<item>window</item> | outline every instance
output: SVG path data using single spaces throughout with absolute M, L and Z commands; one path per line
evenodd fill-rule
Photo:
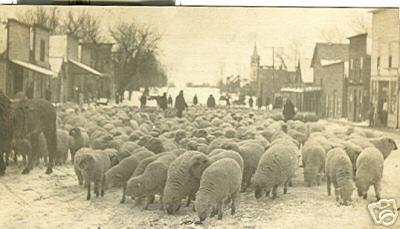
M 377 60 L 377 67 L 379 70 L 380 66 L 380 57 L 378 55 Z
M 360 57 L 360 69 L 363 69 L 363 57 Z
M 40 40 L 40 61 L 44 61 L 45 59 L 45 42 L 44 40 Z
M 392 68 L 392 56 L 389 56 L 388 61 L 388 67 L 391 68 Z

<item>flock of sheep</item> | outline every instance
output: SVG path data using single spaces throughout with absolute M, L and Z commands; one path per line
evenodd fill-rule
M 285 123 L 280 113 L 253 111 L 244 108 L 212 109 L 201 107 L 191 107 L 181 119 L 153 108 L 139 109 L 127 106 L 103 107 L 89 107 L 82 111 L 70 103 L 57 107 L 57 138 L 58 146 L 56 164 L 66 164 L 70 152 L 78 182 L 87 189 L 87 201 L 91 198 L 92 182 L 95 196 L 103 196 L 108 188 L 122 188 L 121 204 L 125 202 L 126 197 L 133 198 L 139 205 L 144 199 L 146 208 L 155 201 L 155 196 L 159 196 L 162 208 L 169 214 L 174 214 L 179 211 L 183 200 L 187 199 L 186 206 L 190 206 L 191 200 L 195 201 L 193 205 L 201 222 L 216 215 L 221 220 L 225 204 L 230 206 L 231 214 L 235 213 L 239 205 L 241 192 L 253 190 L 257 199 L 272 194 L 272 198 L 277 198 L 277 188 L 283 186 L 284 195 L 292 184 L 291 180 L 302 166 L 304 170 L 304 182 L 306 186 L 320 185 L 322 178 L 326 180 L 328 195 L 331 195 L 331 184 L 333 184 L 336 199 L 340 204 L 350 205 L 353 191 L 357 190 L 359 196 L 366 198 L 369 187 L 373 185 L 377 199 L 380 200 L 381 182 L 384 161 L 397 146 L 394 140 L 369 130 L 358 128 L 329 129 L 312 114 L 296 114 L 295 119 Z M 24 155 L 29 153 L 28 141 L 23 140 L 15 145 L 14 151 L 18 154 Z M 41 153 L 47 148 L 42 146 Z

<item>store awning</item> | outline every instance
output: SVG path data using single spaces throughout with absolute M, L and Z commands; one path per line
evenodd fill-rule
M 20 66 L 36 72 L 40 73 L 44 75 L 55 77 L 57 76 L 57 73 L 45 68 L 39 66 L 34 64 L 18 60 L 12 59 L 9 61 Z
M 74 60 L 68 59 L 68 62 L 72 63 L 72 64 L 81 69 L 91 74 L 98 76 L 102 76 L 103 74 L 92 68 L 84 64 Z

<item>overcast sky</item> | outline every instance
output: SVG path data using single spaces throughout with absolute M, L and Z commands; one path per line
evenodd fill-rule
M 346 36 L 355 35 L 351 25 L 355 20 L 361 17 L 370 23 L 370 9 L 291 8 L 256 8 L 252 7 L 244 8 L 197 8 L 183 7 L 179 8 L 169 7 L 162 8 L 152 7 L 92 7 L 73 7 L 72 10 L 79 11 L 83 9 L 98 16 L 104 26 L 104 34 L 108 37 L 108 27 L 115 25 L 120 22 L 126 22 L 133 21 L 146 24 L 151 26 L 163 35 L 160 44 L 160 58 L 168 70 L 169 80 L 178 85 L 182 85 L 187 82 L 198 83 L 202 82 L 215 83 L 221 78 L 221 71 L 224 77 L 234 74 L 239 74 L 245 78 L 249 78 L 250 64 L 250 57 L 256 42 L 262 64 L 271 64 L 271 46 L 283 47 L 285 53 L 291 53 L 291 48 L 294 41 L 301 44 L 302 69 L 309 68 L 309 63 L 305 63 L 312 57 L 313 48 L 316 42 L 323 41 L 321 33 L 335 27 L 343 30 Z M 0 13 L 5 17 L 15 17 L 17 11 L 24 11 L 27 7 L 14 7 L 0 6 Z M 63 13 L 72 8 L 59 7 Z M 309 73 L 304 80 L 312 80 Z

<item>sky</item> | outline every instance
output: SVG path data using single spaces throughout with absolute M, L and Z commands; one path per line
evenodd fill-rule
M 244 78 L 248 78 L 250 73 L 250 57 L 256 44 L 263 65 L 270 65 L 272 61 L 272 47 L 277 47 L 278 52 L 285 53 L 290 66 L 290 59 L 295 60 L 293 44 L 297 43 L 301 62 L 301 66 L 305 71 L 304 80 L 311 81 L 312 76 L 309 65 L 315 43 L 324 41 L 322 34 L 328 34 L 335 29 L 340 30 L 344 37 L 357 34 L 352 25 L 361 17 L 366 23 L 370 23 L 370 9 L 354 8 L 282 8 L 250 7 L 195 7 L 166 7 L 162 8 L 154 7 L 108 7 L 93 6 L 89 7 L 59 7 L 62 15 L 69 10 L 78 11 L 84 10 L 98 17 L 102 24 L 105 37 L 109 37 L 108 28 L 116 25 L 121 22 L 132 22 L 148 25 L 163 36 L 159 44 L 159 56 L 161 61 L 166 67 L 169 80 L 180 86 L 188 82 L 199 83 L 204 82 L 214 84 L 222 78 L 232 75 L 240 75 Z M 16 7 L 0 6 L 0 13 L 5 17 L 15 17 L 18 11 L 25 11 L 27 7 Z

